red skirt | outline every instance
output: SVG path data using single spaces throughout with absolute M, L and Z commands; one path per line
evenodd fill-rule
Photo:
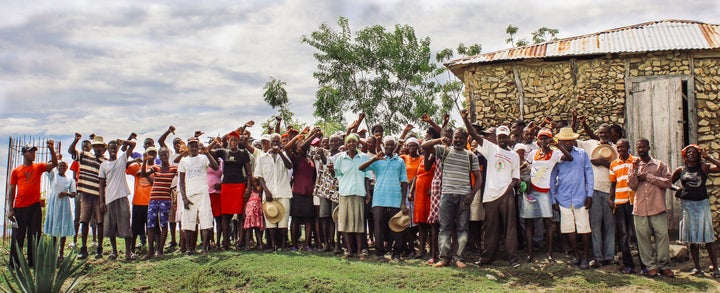
M 220 193 L 211 193 L 210 196 L 211 205 L 213 217 L 217 217 L 221 215 L 221 197 Z
M 221 189 L 220 199 L 221 209 L 221 214 L 224 215 L 243 214 L 244 210 L 244 196 L 246 187 L 246 183 L 239 183 L 233 184 L 223 183 Z

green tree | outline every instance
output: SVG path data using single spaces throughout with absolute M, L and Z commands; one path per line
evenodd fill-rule
M 537 31 L 530 33 L 534 44 L 538 44 L 543 43 L 549 41 L 556 40 L 559 33 L 559 29 L 552 29 L 545 27 L 541 27 Z M 519 29 L 511 24 L 510 23 L 506 29 L 506 33 L 509 37 L 504 41 L 516 47 L 519 47 L 529 45 L 529 43 L 526 38 L 514 39 Z
M 399 132 L 401 126 L 409 123 L 420 124 L 418 111 L 426 111 L 430 113 L 441 111 L 441 105 L 435 101 L 437 91 L 434 83 L 430 82 L 434 75 L 438 65 L 431 61 L 430 38 L 417 38 L 413 28 L 406 25 L 396 25 L 392 30 L 378 25 L 366 27 L 354 33 L 350 29 L 348 18 L 340 17 L 337 23 L 339 28 L 334 29 L 324 23 L 315 31 L 302 37 L 302 42 L 311 46 L 318 51 L 313 55 L 319 63 L 313 75 L 318 80 L 319 88 L 316 92 L 315 115 L 327 122 L 335 122 L 344 124 L 343 114 L 348 111 L 366 113 L 365 122 L 367 126 L 379 123 L 390 133 Z
M 282 119 L 286 126 L 292 123 L 292 119 L 293 113 L 289 109 L 289 100 L 287 92 L 284 87 L 286 83 L 280 80 L 270 77 L 271 80 L 266 83 L 263 88 L 265 90 L 263 94 L 264 100 L 274 109 L 279 108 L 279 115 Z
M 464 89 L 463 91 L 464 84 L 458 79 L 444 66 L 436 67 L 434 84 L 437 93 L 440 98 L 441 104 L 440 108 L 446 110 L 443 112 L 427 112 L 436 121 L 440 120 L 444 113 L 454 105 L 458 112 L 462 109 L 466 108 L 466 104 L 461 108 L 458 100 L 463 97 Z M 455 52 L 461 55 L 470 56 L 480 54 L 482 49 L 481 44 L 474 44 L 467 47 L 461 42 L 454 51 L 450 48 L 446 48 L 435 54 L 436 61 L 439 63 L 444 63 L 452 60 Z
M 514 26 L 511 24 L 510 23 L 506 29 L 506 33 L 510 36 L 504 41 L 514 46 L 515 44 L 514 37 L 515 35 L 518 31 L 518 27 Z
M 557 40 L 556 34 L 560 33 L 558 29 L 552 29 L 545 27 L 541 27 L 536 31 L 531 33 L 534 44 L 538 44 L 543 43 L 548 41 Z

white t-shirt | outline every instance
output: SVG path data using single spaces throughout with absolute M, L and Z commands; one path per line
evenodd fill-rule
M 563 154 L 560 150 L 551 150 L 551 153 L 549 157 L 541 157 L 535 158 L 538 154 L 539 150 L 534 150 L 529 153 L 527 160 L 531 165 L 531 171 L 530 176 L 532 185 L 538 188 L 549 190 L 551 177 L 550 175 L 555 165 L 562 160 Z
M 597 166 L 592 163 L 592 168 L 594 175 L 594 190 L 600 191 L 605 193 L 609 193 L 611 185 L 609 177 L 609 168 L 602 166 Z M 591 157 L 593 150 L 601 144 L 598 140 L 587 140 L 585 141 L 577 140 L 578 147 L 583 149 L 587 153 L 588 157 Z M 611 144 L 614 148 L 616 147 Z
M 178 166 L 178 173 L 185 173 L 186 196 L 197 194 L 208 194 L 207 176 L 207 172 L 210 162 L 206 155 L 200 154 L 191 158 L 190 156 L 182 158 Z
M 117 159 L 113 161 L 106 160 L 100 165 L 98 178 L 103 178 L 106 180 L 105 197 L 105 204 L 108 204 L 115 200 L 128 196 L 130 192 L 127 182 L 125 173 L 128 157 L 125 151 L 117 154 Z
M 485 140 L 481 146 L 478 146 L 478 151 L 487 159 L 485 185 L 483 198 L 483 202 L 491 202 L 501 197 L 507 189 L 513 178 L 520 179 L 520 162 L 519 155 L 515 152 L 503 149 L 497 145 Z

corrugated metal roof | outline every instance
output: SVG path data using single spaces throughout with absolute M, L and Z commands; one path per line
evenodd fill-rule
M 465 66 L 472 64 L 523 59 L 535 59 L 552 57 L 592 55 L 612 53 L 699 49 L 713 49 L 720 48 L 720 25 L 684 20 L 661 20 L 608 30 L 596 33 L 551 41 L 545 43 L 513 48 L 461 58 L 445 63 L 459 78 Z

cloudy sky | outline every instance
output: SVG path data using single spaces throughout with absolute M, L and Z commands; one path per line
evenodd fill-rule
M 660 19 L 686 19 L 717 23 L 720 10 L 718 0 L 676 1 L 639 0 L 551 1 L 488 0 L 484 1 L 395 0 L 343 1 L 334 0 L 250 1 L 28 1 L 4 0 L 0 17 L 0 179 L 5 182 L 8 137 L 25 136 L 44 136 L 61 140 L 66 149 L 74 132 L 99 134 L 109 138 L 125 137 L 133 130 L 143 137 L 157 137 L 170 125 L 176 125 L 180 137 L 189 137 L 197 128 L 213 134 L 228 131 L 251 119 L 259 123 L 275 112 L 262 99 L 262 87 L 271 76 L 286 82 L 292 109 L 301 121 L 312 123 L 312 104 L 317 84 L 311 75 L 316 65 L 311 46 L 301 44 L 300 39 L 326 22 L 333 27 L 340 16 L 348 17 L 353 29 L 379 24 L 388 27 L 403 23 L 414 27 L 419 37 L 431 37 L 433 50 L 464 44 L 481 43 L 484 53 L 507 48 L 505 30 L 509 23 L 519 27 L 518 35 L 528 37 L 531 31 L 543 26 L 559 29 L 562 38 Z

